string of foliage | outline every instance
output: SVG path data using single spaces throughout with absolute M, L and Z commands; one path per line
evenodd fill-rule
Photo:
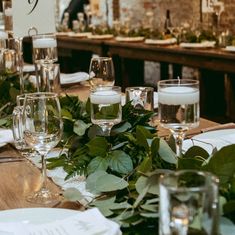
M 174 143 L 171 138 L 167 141 L 159 137 L 155 127 L 149 126 L 149 121 L 154 113 L 147 111 L 134 110 L 129 101 L 122 109 L 123 114 L 121 123 L 113 127 L 109 138 L 101 136 L 101 129 L 97 126 L 93 125 L 90 120 L 90 102 L 81 102 L 78 97 L 66 95 L 60 98 L 64 123 L 64 130 L 62 140 L 60 144 L 62 148 L 66 149 L 67 153 L 55 158 L 48 159 L 48 168 L 51 169 L 58 167 L 62 167 L 67 173 L 66 179 L 79 175 L 86 175 L 86 190 L 94 195 L 89 201 L 85 195 L 73 188 L 65 191 L 64 195 L 68 200 L 82 202 L 87 201 L 86 208 L 97 206 L 105 216 L 114 220 L 121 224 L 124 234 L 144 234 L 148 233 L 153 234 L 157 231 L 157 226 L 159 199 L 158 181 L 160 176 L 166 172 L 183 169 L 193 169 L 211 172 L 219 177 L 220 181 L 220 193 L 221 205 L 223 209 L 220 213 L 235 222 L 235 145 L 227 146 L 218 151 L 214 148 L 210 156 L 205 149 L 195 146 L 191 147 L 181 158 L 177 158 L 175 154 Z M 9 117 L 15 104 L 15 98 L 19 91 L 19 79 L 13 76 L 2 76 L 0 80 L 0 88 L 1 96 L 0 103 L 1 107 L 0 118 L 0 126 L 5 127 L 10 125 Z

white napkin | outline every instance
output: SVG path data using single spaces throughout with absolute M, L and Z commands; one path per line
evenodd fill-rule
M 8 129 L 0 129 L 0 147 L 3 146 L 8 143 L 13 143 L 14 141 L 12 130 Z
M 88 80 L 89 79 L 89 75 L 85 72 L 75 72 L 77 73 L 67 74 L 61 73 L 60 76 L 60 80 L 61 84 L 65 84 L 76 83 Z
M 95 209 L 90 209 L 84 212 L 78 212 L 77 214 L 73 215 L 61 220 L 56 220 L 52 222 L 48 223 L 39 224 L 35 224 L 23 222 L 22 223 L 18 222 L 0 222 L 0 233 L 7 235 L 7 234 L 12 235 L 48 235 L 46 234 L 55 235 L 59 235 L 64 234 L 69 235 L 73 235 L 77 234 L 82 235 L 122 235 L 120 228 L 118 224 L 112 221 L 107 219 L 102 215 L 98 209 L 94 208 Z
M 219 150 L 223 147 L 228 145 L 235 144 L 235 133 L 233 134 L 219 135 L 219 134 L 215 136 L 210 138 L 203 138 L 203 134 L 199 135 L 202 137 L 200 139 L 199 137 L 197 138 L 196 136 L 191 139 L 185 140 L 183 143 L 183 150 L 186 151 L 191 147 L 194 145 L 197 146 L 201 147 L 207 151 L 210 155 L 212 152 L 212 151 L 216 146 L 217 150 Z M 208 131 L 207 135 L 209 133 Z M 217 132 L 219 133 L 219 131 Z

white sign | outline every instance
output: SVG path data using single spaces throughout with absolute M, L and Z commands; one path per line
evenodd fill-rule
M 51 33 L 56 32 L 55 21 L 55 0 L 12 0 L 13 23 L 13 32 L 15 37 L 21 37 L 28 36 L 31 28 L 37 29 L 38 34 Z M 36 34 L 32 29 L 31 34 Z

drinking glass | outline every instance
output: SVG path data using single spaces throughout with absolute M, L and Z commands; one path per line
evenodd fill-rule
M 23 112 L 24 139 L 29 146 L 33 148 L 41 155 L 42 167 L 42 182 L 41 187 L 38 191 L 27 197 L 27 200 L 34 203 L 42 204 L 46 204 L 57 203 L 59 199 L 59 195 L 53 193 L 48 189 L 47 185 L 46 162 L 45 158 L 49 151 L 55 147 L 59 142 L 61 138 L 63 126 L 61 115 L 61 111 L 59 99 L 57 94 L 48 92 L 40 92 L 36 93 L 26 94 L 24 105 Z
M 90 97 L 91 109 L 91 119 L 92 123 L 97 125 L 101 127 L 103 132 L 104 137 L 105 136 L 109 136 L 110 134 L 111 128 L 116 124 L 120 123 L 122 118 L 121 96 L 121 87 L 113 86 L 98 86 L 100 87 L 95 87 L 91 89 Z
M 57 61 L 58 59 L 57 44 L 56 35 L 54 34 L 38 34 L 32 36 L 33 52 L 33 60 L 35 64 L 36 71 L 37 77 L 37 81 L 39 85 L 39 91 L 44 91 L 42 87 L 43 85 L 39 75 L 40 68 L 42 65 L 46 66 L 47 70 L 47 78 L 49 81 L 50 73 L 50 72 L 53 67 L 53 63 Z
M 173 172 L 165 175 L 160 178 L 159 189 L 160 193 L 159 224 L 159 235 L 219 235 L 218 223 L 219 210 L 218 187 L 219 182 L 218 178 L 211 174 L 210 173 L 193 170 L 181 170 L 183 171 Z
M 95 57 L 91 59 L 89 71 L 89 80 L 90 84 L 92 87 L 97 86 L 113 86 L 115 82 L 115 75 L 113 63 L 112 58 L 108 57 Z
M 125 89 L 126 101 L 127 102 L 131 101 L 131 103 L 135 109 L 139 110 L 143 110 L 143 109 L 151 111 L 153 111 L 154 107 L 154 88 L 152 87 L 128 87 Z
M 13 24 L 12 7 L 12 1 L 8 0 L 3 0 L 5 1 L 2 1 L 3 14 L 4 18 L 4 30 L 9 33 L 12 33 L 13 29 Z
M 158 102 L 159 120 L 162 127 L 169 129 L 172 133 L 175 139 L 176 147 L 176 154 L 179 158 L 182 154 L 182 143 L 184 139 L 186 133 L 189 129 L 196 128 L 199 124 L 200 117 L 199 116 L 199 81 L 195 80 L 185 79 L 171 79 L 167 80 L 163 80 L 158 82 Z

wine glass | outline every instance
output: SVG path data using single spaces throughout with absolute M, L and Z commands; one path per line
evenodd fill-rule
M 57 94 L 48 92 L 38 92 L 36 93 L 26 94 L 23 111 L 24 138 L 27 144 L 34 149 L 41 155 L 42 167 L 42 182 L 40 190 L 27 197 L 27 201 L 39 204 L 46 204 L 57 203 L 59 199 L 59 195 L 53 193 L 48 189 L 47 184 L 46 166 L 46 162 L 45 158 L 49 151 L 56 146 L 59 142 L 61 138 L 63 126 L 61 115 L 61 111 L 59 99 Z
M 37 81 L 39 85 L 39 91 L 47 91 L 43 83 L 43 79 L 39 79 L 39 73 L 41 65 L 44 65 L 47 69 L 48 70 L 46 78 L 49 79 L 50 73 L 50 71 L 53 67 L 53 63 L 57 61 L 58 59 L 57 44 L 56 35 L 54 34 L 38 34 L 32 36 L 33 54 L 33 62 L 34 60 L 37 76 Z
M 99 86 L 91 89 L 90 97 L 91 109 L 91 119 L 92 123 L 97 125 L 101 127 L 103 132 L 104 137 L 105 136 L 109 136 L 111 131 L 111 128 L 116 124 L 120 123 L 122 118 L 121 96 L 121 87 L 113 86 Z
M 175 138 L 176 148 L 176 154 L 179 158 L 182 154 L 182 143 L 185 137 L 185 133 L 190 129 L 195 128 L 199 125 L 199 88 L 199 81 L 195 80 L 185 79 L 170 79 L 168 80 L 163 80 L 158 82 L 158 99 L 159 107 L 158 105 L 159 114 L 159 118 L 161 126 L 170 130 Z
M 97 86 L 113 86 L 115 82 L 115 78 L 114 69 L 112 58 L 108 57 L 95 57 L 91 59 L 89 71 L 89 80 L 90 84 L 92 87 Z

